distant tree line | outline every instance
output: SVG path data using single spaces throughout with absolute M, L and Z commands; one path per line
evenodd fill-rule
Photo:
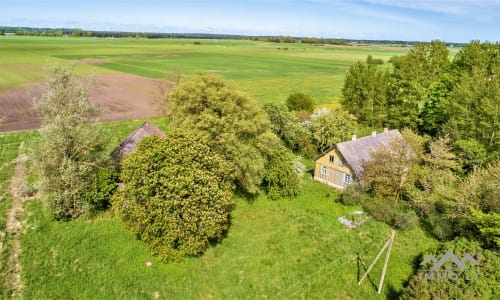
M 175 33 L 153 32 L 137 32 L 115 31 L 107 31 L 85 30 L 77 28 L 44 28 L 22 27 L 0 26 L 0 35 L 7 33 L 12 33 L 23 36 L 72 36 L 76 37 L 123 38 L 147 38 L 151 39 L 168 38 L 185 38 L 208 39 L 222 39 L 245 40 L 261 41 L 279 43 L 298 43 L 322 45 L 328 44 L 333 45 L 351 45 L 355 43 L 362 45 L 377 44 L 406 46 L 415 45 L 421 43 L 416 41 L 380 40 L 365 40 L 347 39 L 327 38 L 305 37 L 277 36 L 256 36 L 223 34 L 195 33 Z M 459 47 L 466 45 L 464 43 L 446 43 L 447 47 L 453 45 Z

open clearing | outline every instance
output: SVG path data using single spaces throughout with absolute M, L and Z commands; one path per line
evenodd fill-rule
M 95 86 L 91 88 L 90 95 L 90 101 L 97 104 L 101 107 L 102 114 L 97 121 L 113 121 L 125 119 L 148 118 L 146 117 L 157 116 L 164 114 L 164 104 L 163 95 L 174 85 L 170 82 L 165 80 L 152 79 L 128 74 L 111 74 L 107 75 L 95 75 Z M 12 88 L 0 91 L 0 132 L 6 132 L 20 130 L 25 130 L 39 128 L 40 124 L 40 120 L 36 115 L 32 108 L 33 98 L 41 96 L 45 89 L 43 84 L 32 84 L 24 86 Z

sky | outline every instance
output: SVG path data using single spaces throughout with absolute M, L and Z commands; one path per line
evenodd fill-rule
M 468 42 L 472 40 L 491 41 L 500 41 L 500 0 L 302 0 L 189 0 L 185 1 L 153 0 L 0 0 L 0 26 L 57 27 L 120 31 L 190 33 L 234 34 L 251 35 L 285 35 L 297 37 L 313 37 L 382 40 L 427 41 L 438 39 L 446 42 Z

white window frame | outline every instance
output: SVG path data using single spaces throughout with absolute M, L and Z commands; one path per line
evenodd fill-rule
M 323 165 L 321 165 L 320 171 L 321 175 L 326 176 L 327 174 L 327 166 Z
M 347 184 L 351 184 L 352 182 L 352 175 L 350 174 L 344 173 L 344 183 Z

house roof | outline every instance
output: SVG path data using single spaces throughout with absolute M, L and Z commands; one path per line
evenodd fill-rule
M 371 160 L 371 152 L 380 146 L 388 146 L 390 142 L 396 139 L 403 138 L 398 129 L 393 129 L 395 130 L 386 131 L 357 139 L 336 144 L 337 149 L 343 156 L 347 163 L 358 177 L 363 170 L 362 166 L 363 162 Z
M 363 162 L 371 160 L 371 152 L 380 146 L 388 146 L 390 142 L 396 139 L 403 138 L 400 132 L 396 129 L 393 130 L 389 130 L 379 133 L 373 133 L 372 135 L 343 142 L 338 143 L 319 156 L 318 158 L 335 148 L 341 153 L 347 164 L 355 174 L 359 177 L 363 170 L 362 166 Z
M 165 133 L 151 123 L 149 122 L 145 122 L 139 127 L 126 137 L 120 144 L 112 153 L 112 156 L 121 160 L 126 154 L 133 152 L 137 148 L 137 144 L 145 137 L 152 135 L 161 137 L 165 137 L 166 135 Z

